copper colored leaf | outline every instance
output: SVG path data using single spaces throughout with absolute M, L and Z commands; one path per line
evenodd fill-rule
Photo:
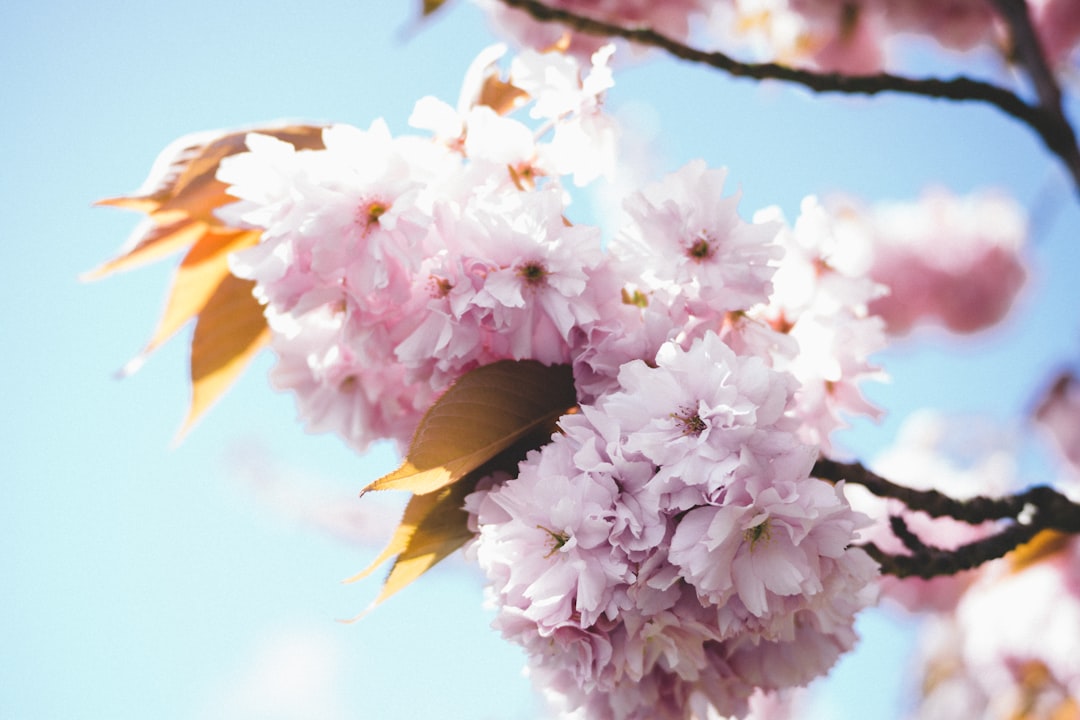
M 85 275 L 84 279 L 94 279 L 159 258 L 196 241 L 206 229 L 227 227 L 213 214 L 216 209 L 237 199 L 226 193 L 227 186 L 215 178 L 219 163 L 226 157 L 246 151 L 246 138 L 250 131 L 270 135 L 302 149 L 322 148 L 322 127 L 314 125 L 279 125 L 262 128 L 194 133 L 176 140 L 160 153 L 142 187 L 132 195 L 106 199 L 96 204 L 146 212 L 150 217 L 136 231 L 118 256 Z
M 423 0 L 423 6 L 422 13 L 424 17 L 428 16 L 439 10 L 448 0 Z
M 131 269 L 162 258 L 194 244 L 206 231 L 206 224 L 202 222 L 194 222 L 184 217 L 173 222 L 158 224 L 153 220 L 147 220 L 140 224 L 133 235 L 134 240 L 129 250 L 124 252 L 81 276 L 82 280 L 96 280 L 112 273 Z
M 166 307 L 153 336 L 140 355 L 145 356 L 165 341 L 190 320 L 198 315 L 213 296 L 225 278 L 230 275 L 228 257 L 230 253 L 255 244 L 259 238 L 259 231 L 244 231 L 208 232 L 201 237 L 185 256 L 175 274 Z
M 222 159 L 246 151 L 246 136 L 251 132 L 267 134 L 301 149 L 322 148 L 322 125 L 279 124 L 274 126 L 190 134 L 175 141 L 160 153 L 142 187 L 131 195 L 102 200 L 97 204 L 141 211 L 150 215 L 134 231 L 120 254 L 82 277 L 93 280 L 149 262 L 190 247 L 177 270 L 162 319 L 143 351 L 124 368 L 122 375 L 134 371 L 149 354 L 192 318 L 198 318 L 191 350 L 192 403 L 181 434 L 219 397 L 269 337 L 260 305 L 251 297 L 252 284 L 238 280 L 229 274 L 227 260 L 229 253 L 259 242 L 258 231 L 229 227 L 215 216 L 216 209 L 236 200 L 215 177 Z
M 410 583 L 465 543 L 472 535 L 467 526 L 468 515 L 463 508 L 464 498 L 475 488 L 475 482 L 464 481 L 429 494 L 413 496 L 406 507 L 402 520 L 389 543 L 380 554 L 365 570 L 345 582 L 352 582 L 368 576 L 391 557 L 397 556 L 378 596 L 371 606 L 377 605 Z
M 421 494 L 434 492 L 459 480 L 526 438 L 542 435 L 536 445 L 543 444 L 554 430 L 556 420 L 577 404 L 571 368 L 564 365 L 546 366 L 533 360 L 513 361 L 507 360 L 480 367 L 464 375 L 432 406 L 421 420 L 401 467 L 368 486 L 365 490 L 403 489 Z
M 524 103 L 529 97 L 526 92 L 493 74 L 485 78 L 477 103 L 479 105 L 488 106 L 500 115 L 506 115 Z
M 192 398 L 188 416 L 181 431 L 181 435 L 188 430 L 207 408 L 226 390 L 256 353 L 270 338 L 262 308 L 252 295 L 253 282 L 226 275 L 199 313 L 191 345 L 191 364 Z

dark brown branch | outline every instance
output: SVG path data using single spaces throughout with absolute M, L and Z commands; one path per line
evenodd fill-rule
M 908 526 L 902 515 L 891 515 L 889 518 L 891 530 L 907 549 L 916 555 L 931 553 L 937 550 L 925 544 Z
M 1080 506 L 1049 486 L 1037 486 L 1020 493 L 998 498 L 979 496 L 964 500 L 958 500 L 936 490 L 919 490 L 894 483 L 874 473 L 859 463 L 843 463 L 820 457 L 813 469 L 814 476 L 835 482 L 842 480 L 861 485 L 880 497 L 897 499 L 913 510 L 920 510 L 934 517 L 949 517 L 972 524 L 995 520 L 1009 519 L 1023 522 L 1039 529 L 1053 529 L 1068 533 L 1080 533 Z
M 1010 28 L 1014 58 L 1024 69 L 1032 83 L 1039 101 L 1038 105 L 1049 123 L 1057 126 L 1044 140 L 1053 152 L 1060 157 L 1076 178 L 1080 162 L 1080 154 L 1075 133 L 1063 112 L 1061 90 L 1047 61 L 1040 41 L 1031 20 L 1026 0 L 991 0 L 991 3 Z
M 1061 92 L 1052 72 L 1046 62 L 1041 43 L 1033 27 L 1028 10 L 1026 0 L 989 0 L 999 15 L 1007 24 L 1010 30 L 1012 45 L 1012 52 L 1031 80 L 1040 102 L 1044 108 L 1061 110 Z
M 1036 486 L 1018 494 L 997 498 L 981 496 L 960 501 L 935 490 L 918 490 L 893 483 L 857 463 L 842 463 L 821 457 L 815 465 L 812 475 L 833 482 L 843 481 L 864 486 L 876 496 L 899 500 L 910 509 L 922 511 L 934 517 L 948 517 L 973 524 L 989 521 L 1007 520 L 1011 522 L 993 535 L 949 551 L 925 545 L 898 515 L 890 518 L 891 529 L 912 555 L 891 555 L 870 542 L 862 547 L 882 566 L 882 572 L 900 577 L 915 576 L 925 578 L 955 573 L 1003 556 L 1030 540 L 1045 529 L 1080 535 L 1080 506 L 1049 486 Z
M 993 84 L 961 76 L 946 80 L 934 78 L 916 79 L 887 73 L 853 76 L 836 73 L 821 73 L 798 69 L 775 63 L 744 63 L 718 51 L 708 52 L 696 49 L 647 27 L 626 27 L 549 6 L 537 0 L 501 0 L 507 5 L 524 11 L 538 21 L 559 23 L 583 34 L 622 38 L 641 45 L 659 48 L 678 58 L 716 68 L 735 77 L 781 80 L 798 84 L 816 92 L 875 95 L 886 91 L 933 98 L 986 103 L 1026 124 L 1041 138 L 1048 149 L 1062 161 L 1080 191 L 1080 154 L 1074 133 L 1058 108 L 1031 105 L 1009 90 Z M 995 0 L 1006 5 L 1016 0 Z
M 1001 558 L 1021 545 L 1032 540 L 1041 530 L 1030 525 L 1014 524 L 989 537 L 959 547 L 950 551 L 923 545 L 921 550 L 913 551 L 913 555 L 899 555 L 886 553 L 871 542 L 861 547 L 881 565 L 882 573 L 899 577 L 917 577 L 928 579 L 943 575 L 951 575 L 961 571 L 972 569 L 988 561 Z

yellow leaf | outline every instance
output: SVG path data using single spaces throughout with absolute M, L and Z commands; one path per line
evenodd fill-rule
M 378 596 L 370 607 L 373 607 L 403 588 L 465 543 L 472 535 L 467 526 L 468 514 L 463 508 L 464 499 L 475 487 L 477 475 L 471 480 L 466 480 L 426 495 L 414 495 L 406 507 L 402 520 L 389 544 L 367 568 L 345 582 L 353 582 L 368 576 L 391 557 L 397 556 Z
M 213 214 L 217 208 L 237 200 L 226 193 L 227 186 L 215 178 L 221 159 L 246 150 L 245 141 L 249 132 L 268 134 L 302 149 L 322 148 L 322 125 L 284 125 L 224 132 L 216 131 L 191 134 L 176 140 L 160 153 L 142 187 L 133 195 L 100 200 L 97 204 L 146 212 L 150 217 L 136 231 L 120 255 L 85 275 L 84 279 L 97 279 L 116 271 L 125 270 L 162 257 L 197 241 L 208 228 L 228 228 Z
M 394 489 L 408 490 L 418 494 L 430 493 L 456 482 L 507 450 L 523 456 L 521 442 L 537 448 L 549 439 L 558 418 L 577 405 L 571 368 L 564 365 L 547 366 L 532 360 L 516 361 L 506 360 L 477 368 L 463 376 L 429 409 L 420 422 L 403 463 L 398 469 L 369 485 L 364 491 Z
M 144 222 L 135 233 L 136 238 L 130 249 L 80 277 L 85 281 L 100 279 L 114 272 L 123 271 L 160 259 L 195 243 L 206 232 L 206 224 L 201 222 L 193 222 L 186 217 L 168 224 L 156 224 L 156 218 Z
M 1068 546 L 1071 535 L 1055 530 L 1044 529 L 1036 534 L 1032 539 L 1014 549 L 1008 556 L 1010 563 L 1010 569 L 1014 572 L 1019 572 L 1063 550 Z
M 228 257 L 231 252 L 257 244 L 260 234 L 258 230 L 238 231 L 211 231 L 204 234 L 189 251 L 177 269 L 165 310 L 152 337 L 139 356 L 145 356 L 157 348 L 190 320 L 200 313 L 217 290 L 224 278 L 229 275 Z
M 270 338 L 262 308 L 252 295 L 253 282 L 226 275 L 199 313 L 192 340 L 190 366 L 192 385 L 192 398 L 188 416 L 179 434 L 181 438 L 207 408 L 226 390 L 256 353 Z
M 246 136 L 255 131 L 290 143 L 299 149 L 322 148 L 322 125 L 278 125 L 269 127 L 195 133 L 176 140 L 160 153 L 142 187 L 132 195 L 102 200 L 97 204 L 140 211 L 148 214 L 118 256 L 82 276 L 84 280 L 96 279 L 149 262 L 190 247 L 176 273 L 164 313 L 147 345 L 121 372 L 126 375 L 142 364 L 144 358 L 193 317 L 198 317 L 191 350 L 192 401 L 181 437 L 201 415 L 227 388 L 269 337 L 261 308 L 251 295 L 252 284 L 231 277 L 227 264 L 228 253 L 258 243 L 258 231 L 229 227 L 215 216 L 216 209 L 236 200 L 215 176 L 222 159 L 246 151 Z
M 509 82 L 504 81 L 494 73 L 485 78 L 476 104 L 489 107 L 500 115 L 506 115 L 524 103 L 529 98 L 529 94 Z

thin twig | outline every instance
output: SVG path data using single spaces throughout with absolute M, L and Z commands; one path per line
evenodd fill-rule
M 836 482 L 841 480 L 864 486 L 875 495 L 899 500 L 912 510 L 920 510 L 934 517 L 948 517 L 972 524 L 995 520 L 1011 519 L 1038 529 L 1053 529 L 1068 533 L 1080 533 L 1080 506 L 1053 488 L 1046 486 L 1035 486 L 1017 494 L 997 497 L 978 496 L 964 500 L 958 500 L 936 490 L 919 490 L 894 483 L 874 473 L 859 463 L 843 463 L 820 457 L 813 469 L 813 476 Z
M 1041 43 L 1032 23 L 1026 0 L 990 0 L 1000 16 L 1007 24 L 1010 30 L 1014 57 L 1024 69 L 1032 83 L 1039 101 L 1038 105 L 1046 117 L 1048 122 L 1058 127 L 1050 136 L 1059 144 L 1056 148 L 1049 137 L 1044 136 L 1044 140 L 1054 153 L 1058 155 L 1077 179 L 1080 166 L 1080 150 L 1075 133 L 1063 112 L 1061 88 L 1047 62 Z
M 647 27 L 626 27 L 549 6 L 537 0 L 501 0 L 504 4 L 524 11 L 538 21 L 559 23 L 583 34 L 622 38 L 641 45 L 659 48 L 678 58 L 716 68 L 735 77 L 781 80 L 798 84 L 816 92 L 875 95 L 886 91 L 947 100 L 982 102 L 993 106 L 1027 125 L 1041 138 L 1048 149 L 1062 161 L 1080 192 L 1080 154 L 1074 133 L 1062 114 L 1049 107 L 1031 105 L 1011 91 L 993 84 L 961 76 L 948 79 L 929 78 L 917 79 L 886 73 L 854 76 L 835 73 L 821 73 L 794 68 L 774 63 L 743 63 L 720 51 L 708 52 L 696 49 Z M 1010 0 L 995 0 L 1006 3 Z
M 1040 530 L 1029 525 L 1013 524 L 993 535 L 967 544 L 950 551 L 923 545 L 921 549 L 910 555 L 891 554 L 883 551 L 872 542 L 861 546 L 881 567 L 882 573 L 899 577 L 919 577 L 925 579 L 945 575 L 950 575 L 977 567 L 988 561 L 1000 558 L 1035 537 Z
M 958 572 L 1000 557 L 1029 541 L 1042 530 L 1054 530 L 1065 533 L 1080 534 L 1080 506 L 1049 486 L 1036 486 L 1017 494 L 996 498 L 981 496 L 960 501 L 936 490 L 919 490 L 896 484 L 874 473 L 859 463 L 842 463 L 821 457 L 814 466 L 813 476 L 835 482 L 843 481 L 864 486 L 876 496 L 899 500 L 911 510 L 922 511 L 934 517 L 948 517 L 971 524 L 1002 520 L 1012 521 L 993 535 L 949 551 L 925 545 L 907 526 L 900 516 L 890 517 L 890 527 L 912 555 L 893 555 L 885 552 L 872 543 L 861 546 L 881 565 L 883 573 L 901 577 L 914 576 L 926 578 Z
M 889 517 L 890 527 L 894 534 L 910 552 L 916 555 L 934 552 L 937 548 L 932 548 L 924 543 L 921 538 L 911 530 L 904 519 L 902 515 L 892 515 Z

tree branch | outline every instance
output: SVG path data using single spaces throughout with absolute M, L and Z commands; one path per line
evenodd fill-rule
M 1063 112 L 1061 90 L 1048 64 L 1040 41 L 1032 23 L 1026 0 L 989 0 L 999 15 L 1007 24 L 1010 30 L 1015 58 L 1024 69 L 1032 83 L 1039 101 L 1038 106 L 1051 126 L 1049 134 L 1042 136 L 1048 147 L 1060 157 L 1073 174 L 1075 181 L 1078 177 L 1077 170 L 1080 166 L 1080 150 L 1075 133 Z
M 881 566 L 882 573 L 899 577 L 917 577 L 928 579 L 943 575 L 951 575 L 961 571 L 972 569 L 988 561 L 1000 558 L 1025 543 L 1031 541 L 1041 530 L 1029 525 L 1014 524 L 991 536 L 959 547 L 951 551 L 923 545 L 921 549 L 910 555 L 887 554 L 871 542 L 861 547 Z
M 1030 540 L 1044 529 L 1080 535 L 1080 506 L 1049 486 L 1036 486 L 1018 494 L 997 498 L 981 496 L 960 501 L 935 490 L 918 490 L 893 483 L 857 463 L 842 463 L 821 457 L 814 466 L 813 476 L 834 482 L 843 481 L 864 486 L 875 495 L 902 501 L 909 509 L 922 511 L 934 517 L 948 517 L 973 524 L 996 520 L 1013 521 L 993 535 L 949 551 L 927 546 L 896 516 L 890 518 L 891 528 L 912 555 L 891 555 L 870 542 L 862 547 L 882 566 L 882 572 L 900 577 L 915 576 L 927 578 L 973 568 L 989 560 L 999 558 Z
M 629 28 L 549 6 L 538 0 L 501 0 L 506 5 L 526 12 L 537 21 L 559 23 L 583 34 L 622 38 L 641 45 L 659 48 L 680 59 L 713 67 L 736 77 L 780 80 L 798 84 L 816 92 L 873 95 L 884 92 L 894 92 L 932 98 L 986 103 L 1027 125 L 1040 137 L 1048 149 L 1062 161 L 1080 193 L 1080 157 L 1075 134 L 1057 105 L 1031 105 L 1009 90 L 993 84 L 961 76 L 946 80 L 934 78 L 917 79 L 886 73 L 856 76 L 808 71 L 773 63 L 743 63 L 720 51 L 707 52 L 694 48 L 646 27 Z M 993 0 L 1004 7 L 1019 0 Z
M 950 517 L 971 524 L 977 524 L 992 520 L 1012 519 L 1033 525 L 1038 524 L 1037 529 L 1053 529 L 1069 533 L 1080 533 L 1080 506 L 1049 486 L 1036 486 L 1017 494 L 998 498 L 978 496 L 965 500 L 958 500 L 936 490 L 919 490 L 894 483 L 874 473 L 859 463 L 842 463 L 821 457 L 815 464 L 812 475 L 835 482 L 842 480 L 864 486 L 875 495 L 899 500 L 912 510 L 920 510 L 934 517 Z

